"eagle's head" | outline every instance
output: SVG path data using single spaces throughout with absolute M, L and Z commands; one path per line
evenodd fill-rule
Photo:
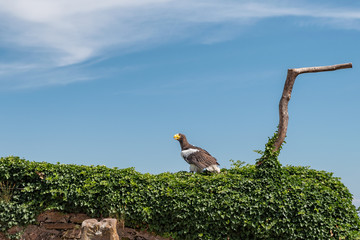
M 186 136 L 180 133 L 179 133 L 174 135 L 174 139 L 179 141 L 185 137 Z

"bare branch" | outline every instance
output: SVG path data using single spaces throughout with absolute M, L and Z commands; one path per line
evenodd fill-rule
M 328 66 L 310 67 L 302 68 L 288 69 L 288 72 L 282 96 L 280 100 L 279 107 L 279 121 L 278 138 L 275 143 L 275 147 L 274 151 L 279 150 L 286 136 L 288 124 L 289 117 L 288 112 L 288 104 L 290 100 L 292 91 L 295 81 L 296 77 L 300 74 L 305 73 L 310 73 L 327 71 L 331 71 L 348 68 L 352 68 L 352 63 L 341 64 Z
M 352 63 L 344 63 L 346 64 L 341 64 L 328 66 L 310 67 L 301 68 L 291 69 L 299 74 L 306 73 L 320 72 L 327 71 L 333 71 L 341 69 L 352 68 Z

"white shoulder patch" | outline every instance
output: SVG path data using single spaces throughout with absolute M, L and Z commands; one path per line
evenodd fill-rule
M 198 149 L 190 148 L 186 150 L 182 150 L 181 152 L 181 156 L 185 159 L 191 154 L 196 152 L 200 152 L 199 151 Z

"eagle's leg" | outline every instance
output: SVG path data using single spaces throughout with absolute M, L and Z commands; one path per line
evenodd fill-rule
M 190 164 L 190 172 L 192 173 L 197 172 L 197 166 L 193 164 Z
M 203 170 L 194 164 L 190 164 L 190 172 L 195 173 L 201 173 L 202 171 Z

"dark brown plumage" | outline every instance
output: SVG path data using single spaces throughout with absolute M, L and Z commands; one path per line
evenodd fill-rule
M 183 134 L 179 133 L 179 134 L 174 135 L 174 139 L 179 141 L 181 148 L 181 155 L 184 159 L 186 162 L 190 164 L 190 171 L 193 172 L 200 172 L 204 170 L 205 169 L 212 172 L 220 172 L 219 164 L 216 159 L 212 156 L 205 150 L 199 147 L 194 146 L 188 143 L 186 136 Z

